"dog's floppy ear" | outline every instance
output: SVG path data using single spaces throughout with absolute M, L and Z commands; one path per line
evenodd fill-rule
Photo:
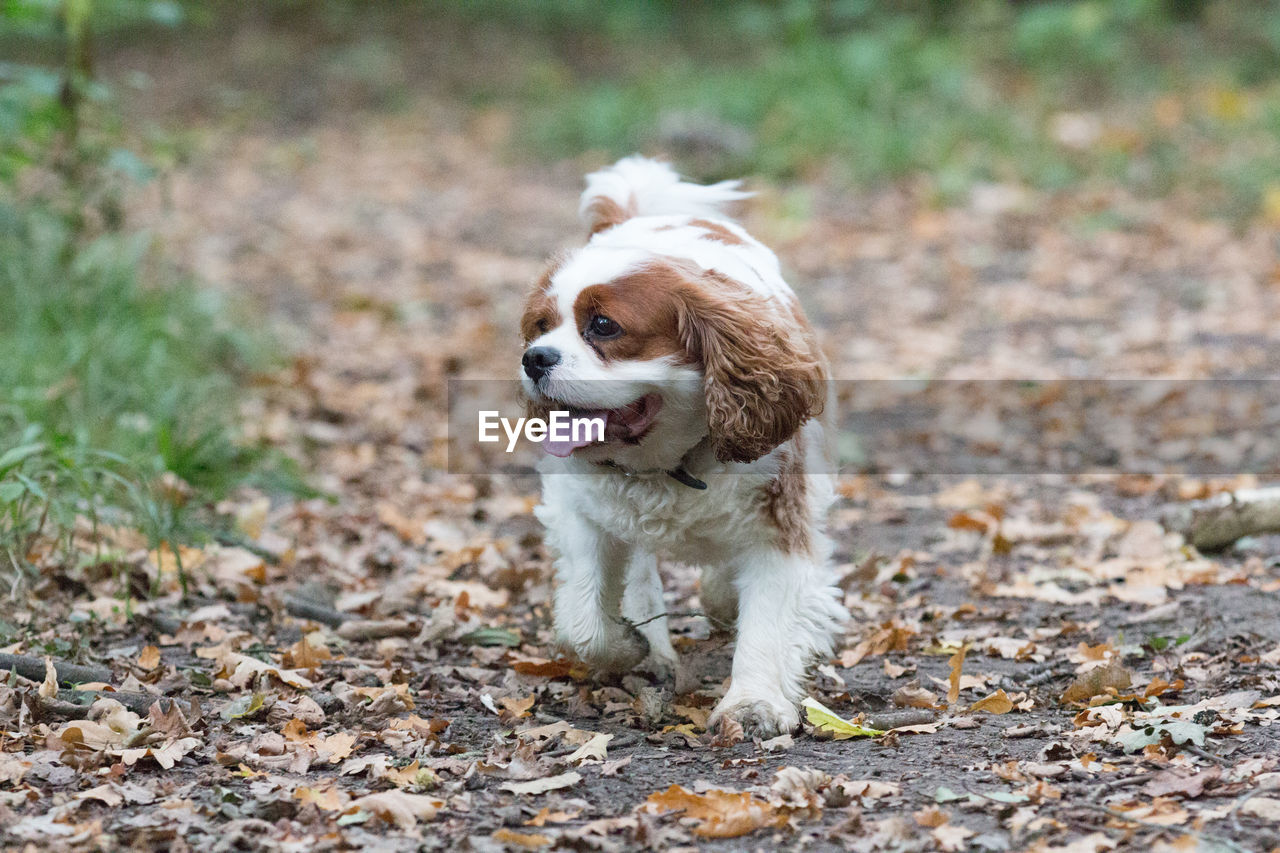
M 825 400 L 826 365 L 799 306 L 781 306 L 755 293 L 740 282 L 711 270 L 698 273 L 704 281 L 684 289 L 677 319 L 680 337 L 688 353 L 702 365 L 710 434 L 719 461 L 751 462 L 761 457 L 792 437 L 807 420 L 821 413 Z

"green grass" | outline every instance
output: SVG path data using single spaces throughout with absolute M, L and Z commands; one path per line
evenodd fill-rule
M 20 0 L 0 0 L 0 44 L 27 34 L 28 63 L 0 64 L 0 570 L 16 582 L 41 565 L 72 566 L 110 556 L 102 554 L 101 524 L 141 530 L 153 547 L 206 538 L 217 531 L 212 503 L 243 483 L 275 490 L 306 492 L 292 465 L 280 455 L 238 441 L 237 411 L 247 385 L 277 357 L 267 331 L 215 290 L 176 277 L 145 235 L 129 229 L 124 217 L 124 196 L 152 173 L 144 159 L 120 145 L 121 129 L 108 88 L 88 77 L 86 65 L 59 63 L 80 54 L 57 16 L 62 4 Z M 123 0 L 95 3 L 78 0 L 79 12 L 101 28 L 171 16 L 177 4 Z
M 147 241 L 144 235 L 110 233 L 86 240 L 61 216 L 41 204 L 0 204 L 0 358 L 0 556 L 15 566 L 23 563 L 37 536 L 70 546 L 76 526 L 103 522 L 136 526 L 155 542 L 188 538 L 199 528 L 193 521 L 211 500 L 244 481 L 278 486 L 288 474 L 271 455 L 236 442 L 236 404 L 251 373 L 271 363 L 261 331 L 247 331 L 217 292 L 185 283 L 148 284 L 145 280 Z M 194 489 L 194 498 L 170 488 L 163 475 L 172 473 Z
M 1280 2 L 1227 0 L 1201 4 L 1171 0 L 1084 0 L 1014 4 L 997 0 L 945 3 L 800 2 L 679 4 L 660 0 L 626 0 L 602 8 L 576 0 L 526 4 L 508 0 L 475 0 L 452 8 L 475 29 L 521 33 L 504 75 L 481 75 L 470 91 L 477 102 L 506 104 L 520 115 L 519 145 L 553 157 L 593 152 L 611 157 L 638 150 L 684 153 L 669 128 L 690 120 L 723 149 L 709 158 L 691 154 L 683 165 L 703 178 L 751 171 L 781 178 L 822 176 L 860 187 L 909 177 L 921 179 L 947 201 L 979 181 L 1008 181 L 1053 190 L 1088 182 L 1126 186 L 1141 195 L 1192 195 L 1205 211 L 1243 219 L 1258 213 L 1268 192 L 1280 191 Z M 1079 144 L 1062 138 L 1063 113 L 1096 119 L 1097 134 Z

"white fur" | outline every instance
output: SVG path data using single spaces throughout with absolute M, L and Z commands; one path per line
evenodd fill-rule
M 614 166 L 586 175 L 587 187 L 581 198 L 580 215 L 586 218 L 588 208 L 594 199 L 602 197 L 611 199 L 621 207 L 637 216 L 656 216 L 675 214 L 710 217 L 720 215 L 724 204 L 750 197 L 751 193 L 738 190 L 741 181 L 725 181 L 712 185 L 700 185 L 681 181 L 680 177 L 668 164 L 639 156 L 621 159 Z
M 553 275 L 550 288 L 564 321 L 529 345 L 556 347 L 563 357 L 538 387 L 524 377 L 526 390 L 587 408 L 615 408 L 654 390 L 663 393 L 664 407 L 650 432 L 636 445 L 581 448 L 568 458 L 547 457 L 542 464 L 543 497 L 537 510 L 556 558 L 555 628 L 559 642 L 598 670 L 618 673 L 643 663 L 663 674 L 679 673 L 679 663 L 669 635 L 656 559 L 665 556 L 704 566 L 703 603 L 714 623 L 736 623 L 737 637 L 730 688 L 712 713 L 712 722 L 727 714 L 739 720 L 752 735 L 770 736 L 796 728 L 810 663 L 829 656 L 846 617 L 830 564 L 830 545 L 821 528 L 834 491 L 823 424 L 813 419 L 800 428 L 802 443 L 792 439 L 753 463 L 718 463 L 707 441 L 707 413 L 699 371 L 667 359 L 605 364 L 584 341 L 573 320 L 573 302 L 584 287 L 615 280 L 655 256 L 682 259 L 740 280 L 778 305 L 778 317 L 759 317 L 760 322 L 780 321 L 794 298 L 772 253 L 718 213 L 720 204 L 745 196 L 733 181 L 706 187 L 681 182 L 669 166 L 640 158 L 629 158 L 589 177 L 582 208 L 602 194 L 638 211 L 638 216 L 597 234 Z M 813 521 L 807 553 L 786 553 L 763 515 L 764 491 L 777 476 L 784 454 L 804 447 L 807 497 Z M 705 230 L 688 224 L 692 218 L 714 219 L 745 240 L 741 246 L 708 239 Z M 705 492 L 690 488 L 664 473 L 680 465 L 707 484 Z M 599 465 L 604 458 L 626 470 Z

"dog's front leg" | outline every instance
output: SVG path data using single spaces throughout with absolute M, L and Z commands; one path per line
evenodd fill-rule
M 564 513 L 553 530 L 554 545 L 559 554 L 555 567 L 558 584 L 554 600 L 554 623 L 558 642 L 593 669 L 605 673 L 625 672 L 640 663 L 649 652 L 649 644 L 644 635 L 622 615 L 621 604 L 632 548 L 576 514 Z
M 635 625 L 648 641 L 650 655 L 645 665 L 661 678 L 675 680 L 678 689 L 684 686 L 679 677 L 680 670 L 678 656 L 672 644 L 657 557 L 636 547 L 631 553 L 626 572 L 626 584 L 622 600 L 622 613 L 625 619 Z
M 738 591 L 737 634 L 730 687 L 709 718 L 710 726 L 726 715 L 740 722 L 748 736 L 767 738 L 794 730 L 799 724 L 798 704 L 805 695 L 809 665 L 832 654 L 835 640 L 847 617 L 837 588 L 832 586 L 830 569 L 807 555 L 787 554 L 772 548 L 760 548 L 738 562 L 734 582 Z

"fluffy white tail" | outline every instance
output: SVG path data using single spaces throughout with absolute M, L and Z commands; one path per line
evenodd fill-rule
M 659 215 L 679 215 L 723 217 L 722 208 L 728 203 L 749 197 L 751 193 L 739 190 L 740 181 L 732 180 L 706 185 L 683 182 L 669 164 L 639 156 L 632 156 L 621 160 L 612 166 L 586 176 L 587 186 L 581 197 L 579 211 L 581 217 L 593 234 L 636 216 Z

